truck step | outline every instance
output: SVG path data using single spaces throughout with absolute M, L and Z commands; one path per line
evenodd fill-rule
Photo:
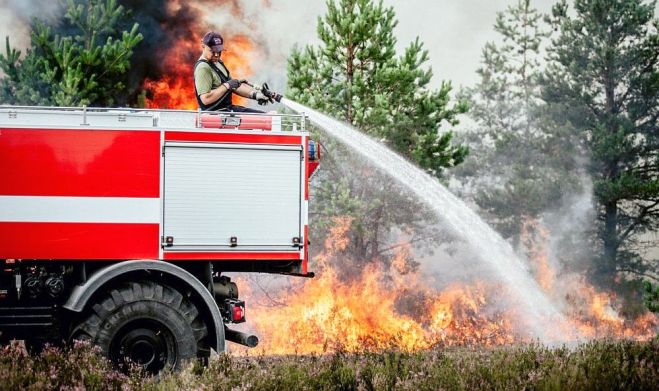
M 8 337 L 17 339 L 33 337 L 37 333 L 50 333 L 56 324 L 55 315 L 55 310 L 53 307 L 45 306 L 43 307 L 0 307 L 0 329 L 3 339 Z

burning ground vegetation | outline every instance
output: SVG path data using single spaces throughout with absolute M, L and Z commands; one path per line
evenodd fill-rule
M 248 323 L 262 341 L 254 351 L 231 345 L 230 349 L 236 354 L 259 355 L 318 354 L 337 352 L 375 352 L 392 350 L 410 352 L 449 347 L 486 347 L 523 344 L 537 342 L 524 323 L 525 315 L 503 284 L 480 279 L 452 284 L 438 290 L 429 278 L 408 265 L 411 256 L 409 247 L 400 247 L 388 268 L 374 262 L 365 266 L 360 274 L 346 278 L 333 266 L 338 255 L 347 247 L 351 218 L 337 218 L 320 256 L 315 259 L 317 276 L 310 280 L 289 279 L 291 285 L 277 293 L 270 288 L 262 289 L 257 281 L 244 279 L 238 283 L 242 290 L 241 294 L 249 302 Z M 656 315 L 648 312 L 629 320 L 619 314 L 617 298 L 613 293 L 598 291 L 581 276 L 570 274 L 559 274 L 548 260 L 548 232 L 531 222 L 526 227 L 525 240 L 529 241 L 531 268 L 538 283 L 544 291 L 561 310 L 566 318 L 543 320 L 548 329 L 549 340 L 538 341 L 549 345 L 574 344 L 594 339 L 630 339 L 640 341 L 651 340 L 657 333 L 659 322 Z

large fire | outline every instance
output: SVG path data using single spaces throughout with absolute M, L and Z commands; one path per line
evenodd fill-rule
M 195 94 L 193 75 L 194 64 L 201 53 L 201 38 L 197 39 L 182 38 L 163 53 L 164 68 L 167 69 L 167 73 L 157 80 L 146 79 L 142 85 L 147 94 L 145 101 L 147 108 L 160 109 L 171 109 L 196 110 L 198 106 Z M 233 78 L 244 79 L 253 75 L 249 60 L 252 56 L 254 46 L 247 36 L 241 35 L 225 36 L 226 43 L 222 58 Z M 243 98 L 234 95 L 233 104 L 244 104 Z
M 314 280 L 294 280 L 280 297 L 263 296 L 252 288 L 242 294 L 250 304 L 248 321 L 261 338 L 261 343 L 255 352 L 265 354 L 302 354 L 341 351 L 378 351 L 392 349 L 411 351 L 438 346 L 491 346 L 533 341 L 533 337 L 519 325 L 520 313 L 510 304 L 506 308 L 500 303 L 514 303 L 507 295 L 505 288 L 497 283 L 476 280 L 468 284 L 454 284 L 439 290 L 433 287 L 432 281 L 408 267 L 409 249 L 402 247 L 388 269 L 373 263 L 366 266 L 360 274 L 349 279 L 341 278 L 331 262 L 347 245 L 347 235 L 351 222 L 350 218 L 338 218 L 321 254 L 315 260 L 320 273 Z M 547 289 L 547 293 L 564 305 L 568 319 L 566 324 L 551 324 L 555 342 L 580 341 L 588 338 L 617 337 L 648 339 L 654 336 L 659 323 L 655 315 L 648 313 L 632 322 L 622 319 L 614 309 L 611 295 L 597 291 L 581 278 L 569 278 L 562 285 L 542 274 L 557 275 L 547 261 L 536 260 L 541 266 L 536 273 L 537 282 Z M 253 281 L 239 281 L 241 287 L 255 286 Z M 540 241 L 547 239 L 548 232 L 541 230 Z M 238 348 L 237 352 L 247 354 L 246 350 Z M 547 251 L 537 250 L 538 255 Z
M 377 261 L 366 265 L 359 274 L 346 278 L 333 265 L 347 245 L 347 233 L 351 226 L 350 218 L 338 218 L 321 254 L 314 261 L 318 277 L 312 280 L 288 279 L 291 285 L 274 296 L 256 291 L 259 283 L 252 280 L 238 281 L 243 297 L 249 304 L 248 323 L 262 339 L 256 352 L 265 354 L 320 353 L 336 351 L 375 351 L 389 349 L 412 351 L 438 346 L 491 346 L 532 341 L 533 337 L 523 327 L 524 314 L 520 313 L 503 285 L 489 280 L 476 280 L 438 288 L 430 276 L 423 275 L 409 266 L 411 248 L 400 247 L 394 260 L 386 267 Z M 521 230 L 522 242 L 532 273 L 538 284 L 563 311 L 567 319 L 564 323 L 547 320 L 555 340 L 546 342 L 561 342 L 603 337 L 645 339 L 655 336 L 659 323 L 655 314 L 647 313 L 631 321 L 619 315 L 615 294 L 598 291 L 581 276 L 567 273 L 552 264 L 549 246 L 550 233 L 538 220 L 528 219 Z M 164 74 L 157 80 L 145 79 L 142 85 L 147 94 L 145 103 L 148 108 L 196 110 L 197 106 L 193 82 L 193 66 L 201 51 L 200 39 L 187 35 L 174 38 L 175 44 L 161 52 Z M 251 59 L 257 58 L 256 48 L 248 36 L 222 31 L 226 41 L 223 60 L 235 79 L 252 77 Z M 240 11 L 236 3 L 219 0 L 198 0 L 191 3 L 198 9 L 228 3 L 234 12 Z M 174 15 L 183 5 L 179 0 L 167 1 L 168 12 Z M 203 33 L 203 28 L 193 26 L 192 30 Z M 235 104 L 245 104 L 235 98 Z M 247 355 L 247 350 L 237 349 Z

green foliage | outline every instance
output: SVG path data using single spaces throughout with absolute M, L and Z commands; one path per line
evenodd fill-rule
M 481 66 L 477 72 L 481 79 L 475 87 L 464 91 L 470 102 L 470 116 L 478 125 L 463 136 L 470 144 L 472 151 L 465 165 L 456 171 L 456 175 L 465 185 L 467 192 L 486 213 L 504 236 L 513 238 L 517 243 L 526 220 L 537 219 L 544 212 L 559 205 L 563 197 L 578 188 L 579 184 L 574 172 L 573 160 L 574 146 L 556 134 L 551 134 L 544 129 L 545 120 L 541 116 L 542 103 L 540 96 L 539 76 L 542 69 L 541 60 L 549 35 L 547 27 L 543 24 L 541 14 L 531 6 L 529 0 L 520 0 L 505 11 L 498 13 L 494 29 L 501 37 L 501 44 L 489 43 L 483 49 Z
M 288 62 L 288 96 L 292 99 L 344 120 L 357 128 L 382 140 L 396 150 L 436 175 L 441 176 L 443 169 L 461 163 L 468 152 L 464 146 L 451 145 L 452 132 L 440 133 L 441 124 L 457 125 L 457 114 L 467 111 L 464 102 L 450 104 L 451 83 L 445 82 L 438 91 L 430 90 L 428 85 L 432 77 L 432 70 L 424 67 L 429 55 L 418 38 L 408 46 L 400 57 L 396 57 L 394 30 L 397 23 L 393 10 L 371 0 L 331 0 L 327 2 L 328 10 L 324 18 L 318 18 L 318 35 L 323 44 L 318 47 L 307 46 L 302 50 L 295 48 Z
M 644 284 L 645 297 L 644 300 L 646 306 L 650 311 L 655 313 L 659 312 L 659 286 L 656 286 L 649 281 L 645 281 Z
M 550 348 L 538 345 L 492 348 L 476 350 L 463 348 L 451 350 L 439 349 L 416 353 L 391 352 L 351 354 L 343 353 L 321 356 L 274 356 L 234 357 L 224 354 L 213 360 L 206 369 L 195 363 L 179 373 L 166 373 L 156 377 L 142 377 L 136 371 L 127 376 L 111 370 L 106 361 L 97 356 L 88 348 L 79 348 L 63 353 L 52 348 L 37 356 L 30 356 L 17 347 L 4 347 L 0 359 L 0 375 L 5 389 L 58 389 L 65 387 L 95 390 L 118 389 L 127 390 L 176 390 L 180 389 L 245 390 L 461 390 L 485 389 L 510 390 L 529 389 L 548 390 L 577 389 L 600 390 L 653 390 L 659 382 L 659 340 L 647 342 L 593 342 L 574 347 Z
M 659 128 L 659 21 L 653 20 L 656 3 L 639 0 L 574 0 L 574 13 L 568 11 L 568 4 L 563 0 L 554 7 L 551 21 L 559 34 L 551 47 L 548 67 L 543 77 L 543 97 L 548 105 L 548 111 L 553 114 L 552 122 L 557 130 L 570 129 L 579 137 L 590 160 L 588 170 L 594 182 L 594 193 L 598 208 L 598 246 L 599 260 L 597 269 L 600 279 L 605 283 L 610 281 L 620 272 L 651 275 L 658 271 L 656 260 L 643 259 L 640 254 L 641 234 L 659 228 Z
M 433 73 L 426 65 L 428 54 L 418 39 L 411 43 L 400 56 L 396 54 L 394 29 L 397 23 L 393 9 L 373 0 L 329 0 L 327 14 L 318 19 L 318 35 L 322 45 L 294 49 L 288 61 L 288 97 L 346 122 L 380 140 L 433 175 L 441 177 L 445 169 L 461 163 L 467 154 L 466 147 L 452 143 L 452 132 L 439 130 L 457 124 L 457 115 L 466 111 L 464 102 L 450 103 L 450 83 L 443 83 L 439 90 L 428 88 Z M 345 148 L 328 140 L 323 142 L 326 148 L 323 168 L 318 175 L 321 185 L 315 194 L 313 215 L 317 242 L 324 240 L 325 228 L 333 225 L 333 216 L 346 215 L 353 217 L 349 251 L 354 259 L 366 262 L 388 259 L 395 230 L 416 235 L 424 217 L 420 205 L 391 184 L 391 180 L 347 152 Z
M 32 20 L 31 46 L 22 59 L 18 50 L 12 49 L 7 36 L 5 54 L 0 54 L 0 66 L 5 75 L 0 81 L 0 102 L 9 104 L 34 105 L 78 106 L 84 105 L 107 106 L 126 103 L 125 93 L 130 60 L 133 50 L 143 37 L 137 32 L 138 25 L 134 24 L 130 31 L 120 31 L 118 26 L 127 15 L 122 6 L 118 6 L 115 0 L 86 1 L 82 0 L 68 0 L 65 6 L 64 23 L 53 27 L 38 19 Z

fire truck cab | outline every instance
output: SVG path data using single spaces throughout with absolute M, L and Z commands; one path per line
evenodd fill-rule
M 79 339 L 90 341 L 119 366 L 134 361 L 154 373 L 167 367 L 178 368 L 185 360 L 208 357 L 211 349 L 225 351 L 225 340 L 255 347 L 258 338 L 229 329 L 228 324 L 245 322 L 245 303 L 239 297 L 237 285 L 223 274 L 230 271 L 274 273 L 313 277 L 307 269 L 309 179 L 318 165 L 318 147 L 308 136 L 305 116 L 155 110 L 19 107 L 0 106 L 0 299 L 0 340 L 23 339 L 30 345 Z

